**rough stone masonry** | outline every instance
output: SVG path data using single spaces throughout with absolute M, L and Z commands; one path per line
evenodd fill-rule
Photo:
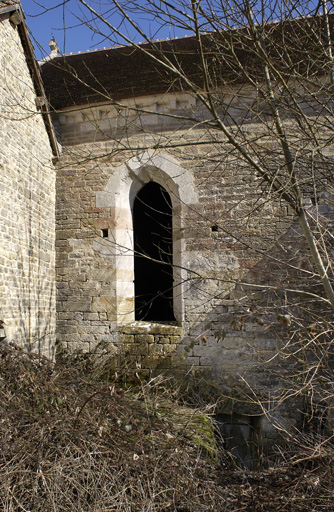
M 88 94 L 65 69 L 75 69 L 87 79 L 84 69 L 90 69 L 89 77 L 99 68 L 112 84 L 116 73 L 107 67 L 106 56 L 118 71 L 124 50 L 112 49 L 56 58 L 41 65 L 50 103 L 58 110 L 52 117 L 63 147 L 62 157 L 57 167 L 57 339 L 60 344 L 70 350 L 96 351 L 105 350 L 114 357 L 115 368 L 125 365 L 146 372 L 158 370 L 189 371 L 202 375 L 211 396 L 225 395 L 222 410 L 244 414 L 259 414 L 257 407 L 242 400 L 248 385 L 266 397 L 280 388 L 280 382 L 274 371 L 275 363 L 263 364 L 276 353 L 278 333 L 265 327 L 252 312 L 253 304 L 264 303 L 263 291 L 238 285 L 242 280 L 268 283 L 274 270 L 257 252 L 257 241 L 261 241 L 261 251 L 278 251 L 276 241 L 292 227 L 294 217 L 285 204 L 275 200 L 270 203 L 259 199 L 259 183 L 250 168 L 218 145 L 224 139 L 217 133 L 211 143 L 200 145 L 193 142 L 213 137 L 202 127 L 191 128 L 184 118 L 194 112 L 200 117 L 203 109 L 189 93 L 164 91 L 161 83 L 149 94 L 145 87 L 147 78 L 136 75 L 135 97 L 129 97 L 127 87 L 132 77 L 129 62 L 125 60 L 128 72 L 124 78 L 121 71 L 113 91 L 113 99 L 123 90 L 120 106 L 105 101 L 89 88 Z M 134 220 L 135 204 L 140 191 L 151 182 L 158 184 L 168 194 L 172 209 L 172 266 L 172 322 L 138 315 L 136 287 L 136 239 L 141 236 Z M 76 104 L 58 84 L 67 79 L 68 88 L 75 87 Z M 256 123 L 248 123 L 249 138 L 257 136 L 259 129 Z M 283 413 L 286 422 L 295 422 L 292 409 Z M 232 104 L 233 116 L 243 114 Z M 268 324 L 276 318 L 272 311 L 267 317 Z M 145 278 L 148 284 L 152 278 L 149 270 Z
M 299 246 L 300 232 L 289 207 L 275 195 L 267 202 L 263 185 L 251 168 L 227 148 L 223 134 L 207 130 L 205 122 L 190 123 L 192 116 L 205 121 L 205 112 L 200 102 L 185 90 L 171 88 L 168 81 L 130 48 L 122 47 L 46 59 L 41 68 L 47 96 L 39 89 L 39 73 L 22 30 L 22 21 L 10 19 L 17 8 L 0 3 L 1 66 L 5 71 L 0 78 L 2 112 L 0 119 L 1 137 L 0 156 L 3 169 L 0 240 L 1 316 L 6 338 L 53 357 L 55 347 L 55 257 L 57 277 L 57 338 L 59 345 L 69 351 L 106 352 L 113 357 L 115 369 L 124 366 L 147 373 L 164 370 L 202 377 L 201 393 L 220 398 L 221 413 L 236 414 L 242 423 L 261 413 L 258 407 L 244 398 L 252 389 L 269 405 L 273 394 L 281 389 L 281 381 L 292 369 L 286 364 L 277 375 L 275 354 L 286 333 L 288 322 L 277 322 L 278 315 L 284 318 L 284 297 L 266 289 L 292 279 L 289 284 L 299 283 L 302 268 L 307 268 L 307 256 Z M 253 104 L 252 92 L 243 86 L 241 103 L 228 89 L 219 91 L 229 104 L 228 116 L 241 119 Z M 261 136 L 263 150 L 277 154 L 275 142 L 263 132 L 255 119 L 247 119 L 246 136 L 252 141 Z M 48 100 L 53 111 L 53 123 L 63 148 L 62 156 L 57 164 L 57 191 L 55 211 L 55 172 L 52 161 L 57 151 L 48 118 Z M 291 402 L 274 413 L 285 426 L 297 421 L 295 404 Z M 177 41 L 185 55 L 193 55 L 191 37 Z M 296 267 L 295 277 L 287 277 L 286 266 L 278 264 L 283 256 Z M 196 70 L 196 63 L 188 61 L 186 69 Z M 263 419 L 262 428 L 270 435 L 270 428 Z M 56 216 L 56 248 L 55 235 L 54 212 Z
M 0 216 L 0 304 L 1 338 L 21 345 L 27 349 L 32 349 L 53 358 L 55 343 L 55 171 L 52 161 L 53 154 L 43 116 L 36 106 L 36 99 L 39 94 L 34 83 L 32 61 L 28 64 L 31 48 L 26 37 L 25 27 L 18 28 L 23 22 L 23 15 L 15 2 L 0 2 L 0 110 L 0 132 L 1 136 L 0 153 L 1 193 Z

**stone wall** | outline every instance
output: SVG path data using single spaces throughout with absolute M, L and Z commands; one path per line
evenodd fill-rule
M 182 328 L 177 326 L 153 324 L 142 322 L 134 322 L 136 323 L 120 326 L 118 326 L 117 344 L 113 346 L 118 359 L 116 363 L 120 366 L 130 367 L 140 370 L 150 370 L 154 369 L 161 370 L 169 370 L 174 367 L 174 362 L 177 351 L 182 341 Z
M 0 101 L 1 105 L 0 120 L 0 176 L 1 194 L 0 217 L 0 320 L 4 322 L 6 341 L 11 341 L 38 352 L 52 357 L 54 353 L 55 331 L 55 233 L 55 172 L 52 162 L 52 152 L 42 116 L 37 110 L 35 102 L 36 95 L 17 28 L 12 25 L 7 18 L 0 21 Z
M 235 410 L 245 414 L 256 409 L 242 404 L 241 398 L 249 386 L 266 397 L 280 389 L 280 380 L 274 372 L 277 362 L 263 364 L 275 354 L 278 342 L 277 329 L 284 335 L 284 327 L 275 321 L 281 305 L 277 296 L 269 297 L 265 290 L 267 283 L 284 278 L 285 268 L 275 267 L 265 256 L 266 252 L 281 258 L 279 239 L 290 233 L 294 220 L 286 205 L 275 199 L 269 203 L 261 198 L 261 189 L 251 170 L 215 142 L 193 146 L 192 141 L 205 140 L 209 134 L 200 128 L 189 131 L 188 126 L 175 126 L 175 119 L 168 125 L 159 126 L 158 121 L 151 119 L 150 129 L 116 130 L 113 115 L 110 122 L 100 114 L 98 106 L 81 112 L 65 111 L 55 118 L 65 150 L 58 168 L 57 225 L 58 341 L 72 350 L 94 351 L 107 346 L 113 355 L 127 353 L 137 369 L 190 368 L 206 375 L 206 382 L 232 400 Z M 141 185 L 151 180 L 161 183 L 171 195 L 174 215 L 174 269 L 176 326 L 153 324 L 145 327 L 134 319 L 132 201 Z M 144 151 L 145 147 L 152 148 L 162 136 L 170 148 Z M 242 281 L 262 283 L 265 291 L 241 286 Z M 177 329 L 177 334 L 161 336 L 160 329 Z M 103 125 L 89 123 L 89 119 L 103 119 Z M 249 135 L 255 134 L 257 126 L 249 124 Z M 157 98 L 146 98 L 147 104 L 154 103 Z M 166 109 L 170 103 L 164 98 Z M 187 99 L 182 95 L 183 106 Z

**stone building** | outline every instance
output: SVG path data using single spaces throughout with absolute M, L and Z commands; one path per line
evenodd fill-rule
M 58 149 L 50 117 L 38 66 L 24 20 L 24 15 L 17 1 L 0 1 L 0 70 L 0 175 L 1 195 L 0 218 L 0 319 L 1 323 L 0 338 L 22 345 L 53 358 L 55 341 L 55 172 L 52 159 L 58 156 Z
M 3 20 L 0 27 L 13 50 L 3 86 L 11 113 L 0 121 L 9 134 L 1 150 L 10 187 L 4 187 L 7 207 L 0 210 L 3 219 L 2 238 L 8 242 L 0 261 L 5 277 L 2 285 L 9 298 L 1 311 L 9 339 L 36 341 L 43 352 L 53 345 L 54 285 L 53 263 L 56 255 L 57 293 L 57 338 L 60 345 L 71 351 L 109 352 L 115 368 L 125 366 L 148 373 L 156 369 L 198 375 L 203 396 L 219 397 L 227 430 L 237 423 L 248 441 L 255 438 L 262 420 L 262 429 L 271 435 L 270 427 L 257 404 L 252 402 L 253 391 L 284 425 L 297 421 L 295 401 L 277 409 L 276 399 L 291 368 L 286 361 L 281 368 L 276 355 L 288 336 L 294 310 L 286 300 L 284 282 L 300 290 L 304 270 L 312 274 L 307 248 L 300 243 L 300 230 L 292 211 L 280 195 L 271 194 L 251 167 L 226 146 L 224 133 L 210 129 L 202 102 L 142 52 L 123 46 L 57 57 L 55 50 L 40 64 L 46 97 L 23 23 L 11 17 L 23 14 L 13 2 L 1 2 Z M 227 106 L 222 115 L 243 127 L 245 140 L 261 142 L 261 149 L 279 169 L 282 151 L 259 122 L 253 106 L 261 103 L 248 85 L 232 80 L 235 89 L 219 84 L 219 93 Z M 196 84 L 200 79 L 196 41 L 192 37 L 159 42 L 159 50 L 168 53 L 178 50 L 178 64 Z M 51 158 L 58 155 L 47 104 L 52 110 L 52 122 L 63 150 L 57 165 L 56 248 L 54 252 L 54 172 Z M 321 211 L 328 212 L 328 196 L 305 189 L 307 200 Z M 315 107 L 303 97 L 303 111 L 314 116 Z M 20 77 L 15 93 L 6 85 Z M 326 159 L 331 158 L 331 149 L 326 149 Z
M 286 361 L 282 370 L 275 356 L 289 334 L 290 318 L 282 283 L 300 287 L 303 269 L 311 267 L 305 244 L 300 245 L 300 230 L 291 209 L 279 195 L 262 195 L 266 187 L 248 164 L 225 146 L 222 132 L 207 129 L 205 110 L 199 100 L 141 52 L 129 47 L 116 47 L 52 58 L 41 66 L 49 103 L 54 110 L 53 121 L 64 151 L 57 169 L 57 334 L 59 343 L 71 350 L 96 351 L 105 350 L 114 356 L 115 368 L 126 365 L 143 370 L 189 371 L 202 376 L 202 393 L 222 398 L 221 412 L 230 414 L 227 424 L 239 423 L 255 433 L 262 410 L 252 402 L 252 391 L 272 409 L 277 421 L 285 425 L 295 422 L 303 404 L 291 401 L 280 408 L 276 407 L 283 381 L 292 369 Z M 247 141 L 263 139 L 262 148 L 279 168 L 282 153 L 255 116 L 250 117 L 254 104 L 254 90 L 241 83 L 234 89 L 220 85 L 220 93 L 229 106 L 223 115 L 241 123 Z M 169 54 L 177 50 L 178 64 L 196 83 L 199 67 L 196 41 L 192 37 L 159 42 L 159 49 Z M 270 428 L 263 415 L 262 427 L 270 436 Z M 307 104 L 312 116 L 314 106 Z

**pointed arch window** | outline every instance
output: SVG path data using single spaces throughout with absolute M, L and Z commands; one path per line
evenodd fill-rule
M 156 182 L 150 181 L 140 189 L 135 198 L 133 208 L 134 254 L 135 313 L 135 320 L 162 321 L 175 321 L 173 302 L 173 214 L 171 198 L 166 189 Z
M 198 204 L 198 198 L 191 173 L 182 167 L 170 155 L 152 150 L 135 156 L 115 169 L 112 173 L 103 191 L 97 192 L 95 205 L 99 208 L 111 208 L 112 218 L 108 234 L 108 238 L 113 244 L 109 246 L 114 257 L 114 269 L 110 299 L 110 310 L 108 314 L 120 324 L 130 323 L 139 319 L 148 319 L 147 313 L 143 308 L 142 304 L 148 300 L 142 297 L 149 294 L 147 287 L 140 289 L 140 276 L 152 270 L 137 271 L 140 264 L 136 263 L 136 279 L 134 275 L 134 228 L 136 232 L 137 246 L 137 254 L 141 252 L 141 243 L 137 241 L 142 229 L 139 221 L 139 225 L 134 226 L 134 218 L 138 219 L 138 215 L 133 215 L 134 202 L 138 195 L 140 203 L 141 190 L 148 186 L 159 187 L 160 205 L 155 209 L 159 210 L 169 196 L 169 218 L 172 222 L 164 234 L 173 231 L 172 242 L 170 233 L 169 238 L 173 248 L 165 251 L 169 256 L 168 260 L 160 262 L 165 264 L 164 273 L 168 268 L 169 282 L 162 287 L 162 291 L 168 291 L 168 297 L 162 307 L 156 308 L 158 312 L 155 316 L 151 308 L 148 316 L 159 321 L 166 321 L 162 318 L 173 318 L 181 326 L 184 320 L 184 284 L 187 278 L 183 263 L 186 254 L 183 234 L 185 219 L 185 211 L 189 205 L 194 206 Z M 106 247 L 99 238 L 94 243 L 94 250 L 104 258 L 106 254 Z M 137 302 L 135 315 L 135 280 L 137 284 Z M 161 288 L 157 288 L 153 294 L 157 295 Z M 147 276 L 146 283 L 149 277 L 152 281 L 153 276 Z M 164 191 L 161 200 L 161 190 Z M 144 226 L 145 220 L 140 222 Z M 148 204 L 154 207 L 149 200 Z M 149 185 L 152 181 L 155 185 Z M 148 194 L 152 198 L 154 194 Z

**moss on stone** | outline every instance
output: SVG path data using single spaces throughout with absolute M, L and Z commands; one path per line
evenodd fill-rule
M 156 413 L 173 425 L 173 431 L 178 433 L 183 436 L 186 435 L 193 444 L 197 445 L 199 449 L 203 450 L 206 455 L 212 461 L 217 461 L 218 454 L 216 441 L 210 417 L 202 411 L 188 406 L 180 406 L 166 402 L 157 406 Z

